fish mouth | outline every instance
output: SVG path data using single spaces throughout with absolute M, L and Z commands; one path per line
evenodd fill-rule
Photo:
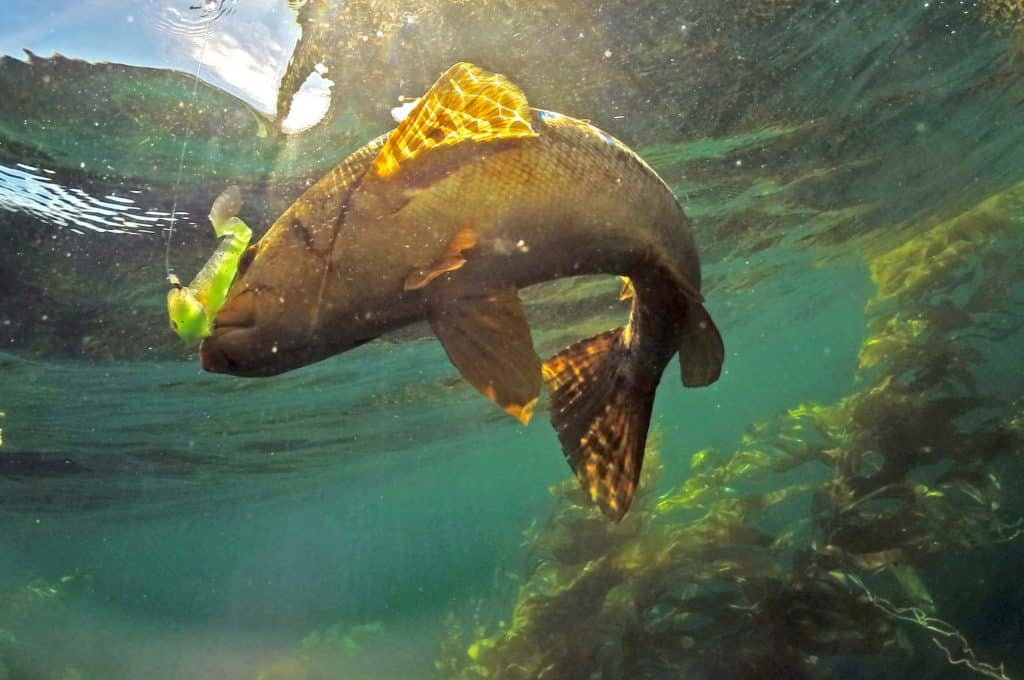
M 202 341 L 199 350 L 202 368 L 206 371 L 244 377 L 263 377 L 276 375 L 308 364 L 323 357 L 304 312 L 288 308 L 277 294 L 266 294 L 267 289 L 258 290 L 246 289 L 229 299 L 215 317 L 211 334 Z
M 300 344 L 290 344 L 286 336 L 266 328 L 235 326 L 216 326 L 212 335 L 203 340 L 199 350 L 202 367 L 205 371 L 243 377 L 264 377 L 276 375 L 309 363 L 305 346 Z
M 215 344 L 212 345 L 204 340 L 200 348 L 201 366 L 205 371 L 215 373 L 225 373 L 229 374 L 238 370 L 239 366 L 222 347 Z
M 215 328 L 213 334 L 203 340 L 200 346 L 201 367 L 208 372 L 236 375 L 251 375 L 259 363 L 254 351 L 252 326 L 222 326 L 218 324 Z
M 318 358 L 307 344 L 271 329 L 258 327 L 216 326 L 212 335 L 203 340 L 199 350 L 202 367 L 205 371 L 242 377 L 265 377 L 277 375 L 308 364 Z
M 273 374 L 270 364 L 275 352 L 265 349 L 262 334 L 256 323 L 256 296 L 253 290 L 245 290 L 229 300 L 216 315 L 211 335 L 204 339 L 200 346 L 200 356 L 203 369 L 210 372 L 243 376 Z

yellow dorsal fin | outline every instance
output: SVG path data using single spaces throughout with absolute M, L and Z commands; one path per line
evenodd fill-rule
M 503 76 L 485 71 L 469 63 L 463 62 L 454 65 L 442 75 L 392 133 L 374 161 L 374 171 L 379 178 L 387 178 L 399 172 L 403 164 L 435 148 L 451 146 L 468 141 L 479 142 L 537 136 L 530 124 L 529 108 L 524 94 Z

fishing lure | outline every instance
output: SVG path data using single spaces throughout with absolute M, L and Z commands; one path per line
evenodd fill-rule
M 237 215 L 242 205 L 241 193 L 237 187 L 231 186 L 214 201 L 209 218 L 220 243 L 215 251 L 188 286 L 183 286 L 178 278 L 171 273 L 168 278 L 172 287 L 167 296 L 167 306 L 171 327 L 187 345 L 194 345 L 211 333 L 212 321 L 224 302 L 229 288 L 236 274 L 241 256 L 247 247 L 252 236 L 252 231 Z

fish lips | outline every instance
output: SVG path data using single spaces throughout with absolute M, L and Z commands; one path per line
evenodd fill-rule
M 305 346 L 288 346 L 283 344 L 278 333 L 255 327 L 219 326 L 214 329 L 213 334 L 202 341 L 199 352 L 203 369 L 209 372 L 226 374 L 243 377 L 259 377 L 272 376 L 311 363 Z
M 200 355 L 202 368 L 209 372 L 236 375 L 252 375 L 253 367 L 258 364 L 254 360 L 251 338 L 252 334 L 251 329 L 235 327 L 220 327 L 215 329 L 212 335 L 204 339 L 200 346 Z
M 278 374 L 305 363 L 302 350 L 303 343 L 297 343 L 295 335 L 279 324 L 260 322 L 257 316 L 257 293 L 247 290 L 229 300 L 215 318 L 212 334 L 203 340 L 200 346 L 200 356 L 203 369 L 210 372 L 249 377 L 268 376 Z

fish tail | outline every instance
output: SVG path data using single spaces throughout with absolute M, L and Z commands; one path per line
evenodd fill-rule
M 671 276 L 660 276 L 638 285 L 629 324 L 575 343 L 543 364 L 543 374 L 551 390 L 551 419 L 567 459 L 584 489 L 608 517 L 618 522 L 632 503 L 639 480 L 656 388 L 671 357 L 679 350 L 683 384 L 689 387 L 708 385 L 720 376 L 724 353 L 721 336 L 693 288 Z
M 667 359 L 641 367 L 637 365 L 637 353 L 630 346 L 630 326 L 623 326 L 576 343 L 543 364 L 543 374 L 551 389 L 551 419 L 568 462 L 585 490 L 607 516 L 617 521 L 626 513 L 633 499 L 640 473 L 656 387 Z

